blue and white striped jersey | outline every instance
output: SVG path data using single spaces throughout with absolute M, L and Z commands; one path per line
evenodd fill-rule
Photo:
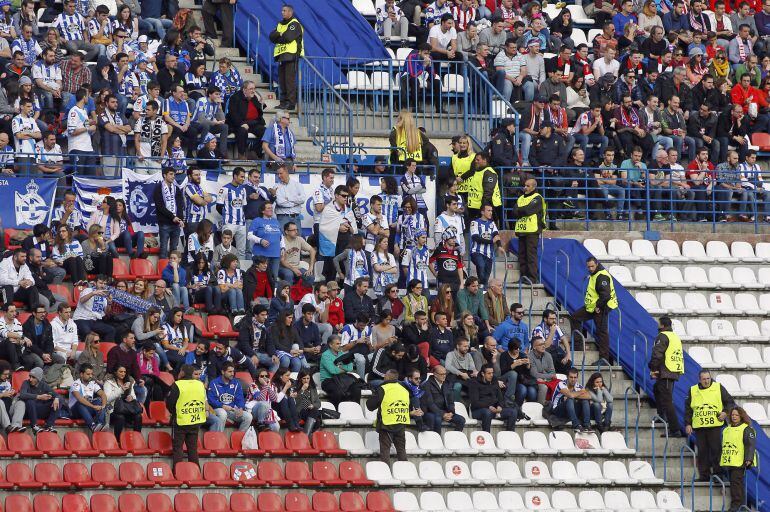
M 413 246 L 404 250 L 401 261 L 401 266 L 406 268 L 406 282 L 416 279 L 421 281 L 425 290 L 428 286 L 429 261 L 431 253 L 426 244 L 421 248 Z
M 54 25 L 59 31 L 59 32 L 65 41 L 71 41 L 84 40 L 84 34 L 86 30 L 86 25 L 84 17 L 76 11 L 73 15 L 68 15 L 64 13 L 59 14 L 55 21 Z
M 220 269 L 217 274 L 217 284 L 233 284 L 242 281 L 243 273 L 241 269 L 237 268 L 232 276 L 228 275 L 225 269 Z
M 494 246 L 493 239 L 500 233 L 494 221 L 490 220 L 487 221 L 480 218 L 472 221 L 470 226 L 471 246 L 471 254 L 476 253 L 491 259 L 494 257 Z M 484 241 L 488 241 L 488 243 L 480 241 L 479 238 Z
M 185 222 L 188 223 L 197 223 L 203 220 L 207 210 L 206 206 L 200 206 L 195 204 L 190 198 L 196 195 L 203 197 L 204 192 L 200 184 L 196 184 L 189 182 L 188 183 L 185 188 L 185 194 L 188 198 L 187 203 L 188 204 Z
M 222 224 L 245 225 L 246 221 L 244 207 L 247 201 L 247 192 L 244 184 L 237 187 L 231 183 L 228 183 L 219 190 L 218 197 L 218 204 L 223 205 L 222 214 Z

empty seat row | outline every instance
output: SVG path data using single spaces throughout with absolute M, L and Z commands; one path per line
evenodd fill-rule
M 714 319 L 709 323 L 702 319 L 689 319 L 684 323 L 677 319 L 672 319 L 672 325 L 674 332 L 678 334 L 683 341 L 705 342 L 732 341 L 766 342 L 770 340 L 770 320 L 763 320 L 760 326 L 756 321 L 749 319 L 740 319 L 736 321 L 734 326 L 732 321 L 725 319 Z
M 396 492 L 393 497 L 393 503 L 396 510 L 409 512 L 426 511 L 450 511 L 464 512 L 469 510 L 482 511 L 539 511 L 552 510 L 565 511 L 570 510 L 607 511 L 653 510 L 661 512 L 686 512 L 679 495 L 672 491 L 659 491 L 656 496 L 648 491 L 631 491 L 630 496 L 624 491 L 607 491 L 603 495 L 596 491 L 581 491 L 577 497 L 569 491 L 557 490 L 550 496 L 542 491 L 528 491 L 523 495 L 516 491 L 502 491 L 497 498 L 490 491 L 476 491 L 471 494 L 461 491 L 450 491 L 445 499 L 439 492 L 425 491 L 418 497 L 407 491 Z
M 740 375 L 740 382 L 736 376 L 729 374 L 722 373 L 715 376 L 715 380 L 719 382 L 733 397 L 770 397 L 770 374 L 763 380 L 760 376 L 753 374 L 744 374 Z
M 497 433 L 496 440 L 490 433 L 483 431 L 474 431 L 467 435 L 463 432 L 447 431 L 442 436 L 434 431 L 420 432 L 415 436 L 412 432 L 406 431 L 406 451 L 408 455 L 527 455 L 531 454 L 552 455 L 581 455 L 585 454 L 598 455 L 633 455 L 635 450 L 628 448 L 622 435 L 618 432 L 603 432 L 600 442 L 596 434 L 578 434 L 574 440 L 569 433 L 561 431 L 553 431 L 546 434 L 540 431 L 525 431 L 522 439 L 517 432 L 503 430 Z M 363 439 L 358 431 L 344 431 L 339 434 L 339 445 L 353 455 L 373 455 L 379 453 L 379 434 L 375 431 L 366 432 Z
M 579 461 L 576 467 L 572 462 L 564 460 L 554 461 L 550 470 L 548 465 L 542 461 L 534 460 L 525 462 L 523 474 L 515 461 L 501 460 L 494 464 L 489 461 L 472 461 L 470 468 L 462 460 L 449 460 L 442 464 L 434 460 L 425 460 L 416 465 L 410 461 L 398 461 L 394 463 L 392 469 L 383 461 L 371 461 L 366 464 L 366 476 L 381 486 L 432 486 L 515 485 L 529 485 L 533 484 L 554 485 L 562 484 L 569 485 L 663 485 L 663 479 L 656 477 L 652 468 L 648 462 L 639 460 L 631 460 L 628 466 L 621 460 L 604 461 L 601 467 L 596 461 L 585 460 Z
M 47 432 L 40 432 L 33 438 L 29 433 L 9 433 L 7 444 L 4 438 L 0 437 L 0 457 L 68 457 L 127 456 L 170 455 L 172 450 L 172 436 L 168 431 L 151 430 L 146 440 L 141 433 L 127 430 L 122 432 L 119 444 L 112 432 L 93 432 L 91 440 L 84 431 L 72 430 L 65 433 L 63 442 L 57 433 Z M 246 450 L 242 449 L 241 443 L 244 433 L 237 431 L 228 436 L 222 432 L 205 432 L 198 442 L 199 456 L 225 456 L 234 457 L 242 455 L 249 456 L 343 456 L 348 453 L 339 447 L 335 435 L 328 431 L 319 430 L 312 434 L 312 442 L 304 432 L 287 432 L 285 438 L 275 432 L 259 432 L 257 438 L 258 448 Z
M 759 268 L 756 276 L 752 268 L 739 266 L 733 268 L 732 273 L 728 268 L 721 266 L 714 266 L 707 269 L 700 266 L 688 266 L 684 268 L 684 273 L 677 267 L 665 265 L 660 267 L 659 274 L 652 266 L 640 265 L 635 268 L 632 276 L 631 271 L 628 267 L 620 265 L 614 265 L 609 268 L 610 274 L 621 284 L 626 287 L 659 288 L 693 288 L 738 290 L 742 289 L 751 290 L 760 290 L 770 287 L 770 268 Z
M 739 347 L 737 353 L 731 346 L 717 346 L 713 348 L 713 354 L 707 347 L 689 347 L 688 353 L 700 366 L 706 369 L 734 369 L 738 370 L 755 369 L 770 369 L 770 347 L 763 347 L 764 359 L 758 348 L 754 347 Z
M 389 91 L 397 91 L 401 88 L 398 78 L 394 78 L 390 72 L 386 71 L 372 71 L 370 76 L 367 72 L 361 70 L 351 70 L 346 73 L 347 83 L 334 85 L 337 90 L 362 92 Z M 442 92 L 447 93 L 457 92 L 462 93 L 466 90 L 465 78 L 460 74 L 448 73 L 443 75 L 442 80 Z M 400 70 L 397 66 L 393 68 L 396 73 Z
M 743 402 L 741 404 L 749 416 L 751 418 L 761 425 L 766 426 L 770 425 L 770 403 L 766 409 L 762 404 L 755 402 Z
M 766 293 L 759 296 L 759 304 L 756 296 L 751 293 L 736 293 L 734 302 L 730 295 L 718 292 L 712 293 L 707 296 L 699 292 L 687 292 L 683 300 L 681 295 L 677 292 L 661 292 L 659 301 L 653 292 L 638 292 L 634 295 L 638 303 L 653 315 L 671 314 L 676 315 L 715 315 L 719 314 L 737 316 L 745 315 L 756 316 L 765 316 L 770 314 L 770 294 Z
M 725 242 L 719 241 L 709 241 L 705 246 L 699 241 L 684 241 L 681 248 L 675 240 L 659 240 L 655 246 L 650 240 L 633 240 L 630 245 L 627 240 L 615 239 L 610 240 L 606 247 L 603 241 L 596 239 L 586 239 L 583 243 L 585 248 L 601 261 L 607 262 L 618 261 L 634 262 L 639 261 L 653 261 L 711 263 L 734 263 L 738 262 L 753 263 L 770 262 L 770 243 L 757 243 L 755 247 L 744 241 L 732 242 L 729 248 Z
M 339 471 L 333 463 L 322 461 L 313 462 L 311 467 L 304 461 L 287 461 L 283 467 L 276 462 L 263 460 L 257 464 L 246 462 L 233 462 L 229 467 L 218 461 L 204 462 L 202 471 L 196 463 L 179 462 L 173 472 L 167 462 L 150 462 L 145 468 L 139 462 L 121 462 L 117 471 L 111 462 L 99 462 L 91 464 L 90 472 L 85 464 L 77 462 L 66 463 L 61 470 L 56 464 L 48 462 L 37 462 L 33 468 L 22 462 L 14 462 L 7 465 L 4 474 L 0 470 L 0 489 L 33 490 L 37 489 L 68 490 L 111 488 L 195 487 L 294 487 L 316 487 L 320 486 L 351 487 L 371 486 L 374 482 L 366 478 L 363 468 L 356 462 L 350 461 L 340 463 Z
M 354 512 L 395 512 L 389 496 L 381 491 L 373 491 L 364 496 L 356 492 L 343 492 L 338 497 L 328 492 L 315 492 L 311 497 L 298 492 L 291 492 L 282 497 L 275 493 L 265 492 L 259 494 L 255 497 L 246 493 L 232 493 L 229 498 L 219 493 L 204 493 L 201 498 L 191 493 L 177 493 L 173 497 L 159 493 L 151 493 L 144 497 L 138 494 L 128 493 L 121 494 L 116 501 L 114 496 L 107 494 L 95 494 L 88 500 L 80 494 L 68 494 L 63 496 L 60 503 L 58 496 L 37 493 L 32 500 L 25 495 L 8 495 L 5 499 L 5 510 L 16 512 L 87 512 L 100 512 L 184 512 L 281 512 L 288 510 L 295 512 L 331 512 L 335 511 Z

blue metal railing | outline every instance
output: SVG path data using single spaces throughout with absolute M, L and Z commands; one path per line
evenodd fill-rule
M 655 446 L 656 424 L 660 423 L 664 426 L 665 441 L 663 451 L 663 480 L 666 481 L 667 469 L 667 458 L 669 442 L 669 427 L 667 421 L 658 415 L 655 415 L 651 420 L 651 443 L 652 459 L 651 464 L 653 473 L 656 473 L 656 464 L 657 456 Z
M 696 462 L 697 458 L 696 452 L 686 444 L 682 446 L 680 453 L 680 497 L 682 498 L 682 502 L 685 503 L 684 496 L 684 487 L 685 483 L 684 468 L 684 463 L 685 451 L 689 452 L 692 457 L 692 473 L 689 484 L 690 488 L 690 510 L 695 510 L 695 481 L 697 473 L 697 466 Z
M 624 437 L 627 446 L 629 445 L 628 430 L 629 406 L 628 408 L 629 392 L 636 396 L 636 408 L 634 432 L 635 432 L 634 437 L 635 442 L 634 444 L 634 448 L 637 452 L 639 449 L 639 426 L 641 407 L 641 397 L 638 391 L 632 387 L 627 387 L 624 393 Z
M 238 27 L 238 20 L 239 16 L 243 16 L 247 20 L 246 27 L 245 41 L 241 41 L 241 45 L 245 46 L 247 62 L 255 66 L 255 73 L 260 63 L 259 60 L 259 46 L 262 38 L 261 23 L 259 19 L 251 13 L 246 10 L 238 9 L 237 1 L 233 6 L 234 11 L 233 18 L 233 42 L 237 41 L 235 27 Z M 274 61 L 271 57 L 266 60 L 268 83 L 269 90 L 273 90 L 272 70 Z
M 508 100 L 504 98 L 497 88 L 492 84 L 485 72 L 467 63 L 462 68 L 466 91 L 463 98 L 465 105 L 463 111 L 464 117 L 465 131 L 480 148 L 484 148 L 489 138 L 490 133 L 497 125 L 500 119 L 507 118 L 514 118 L 516 128 L 514 140 L 518 142 L 518 132 L 520 116 Z M 518 143 L 513 144 L 518 148 Z
M 713 504 L 713 486 L 715 481 L 720 485 L 721 489 L 722 502 L 720 507 L 720 511 L 724 512 L 725 508 L 726 496 L 726 485 L 723 479 L 716 474 L 712 474 L 709 483 L 709 510 L 713 512 L 715 510 Z

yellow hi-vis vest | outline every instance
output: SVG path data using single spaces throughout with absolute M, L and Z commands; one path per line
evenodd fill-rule
M 690 390 L 691 396 L 691 407 L 693 411 L 692 418 L 692 427 L 697 428 L 720 427 L 725 423 L 717 418 L 723 410 L 723 405 L 721 397 L 721 385 L 717 382 L 713 382 L 707 389 L 701 389 L 698 384 L 692 386 Z
M 745 461 L 744 455 L 745 449 L 743 438 L 744 430 L 750 425 L 743 423 L 736 427 L 728 426 L 722 431 L 722 452 L 720 462 L 720 466 L 731 467 L 740 467 L 744 465 Z M 755 452 L 753 464 L 757 466 L 757 458 Z
M 184 426 L 202 424 L 206 422 L 206 407 L 207 401 L 205 388 L 203 384 L 200 380 L 185 379 L 176 381 L 176 384 L 179 390 L 179 397 L 176 404 L 176 409 L 175 413 L 177 425 Z
M 451 164 L 455 177 L 458 178 L 470 170 L 472 164 L 475 157 L 475 153 L 471 152 L 465 157 L 460 157 L 456 154 L 451 157 Z M 468 192 L 470 178 L 461 182 L 458 187 L 458 193 L 464 193 Z
M 384 395 L 380 409 L 380 413 L 383 425 L 387 426 L 399 424 L 407 425 L 410 423 L 409 410 L 409 405 L 410 401 L 409 392 L 404 386 L 397 382 L 382 384 Z
M 540 214 L 533 214 L 518 218 L 515 225 L 515 233 L 520 234 L 524 234 L 537 233 L 539 226 L 539 217 L 545 218 L 546 205 L 544 200 L 539 193 L 534 193 L 528 196 L 522 195 L 517 200 L 517 207 L 521 208 L 526 206 L 536 200 L 540 200 L 542 203 L 542 210 Z
M 298 46 L 300 39 L 286 43 L 279 43 L 275 45 L 274 52 L 274 58 L 284 53 L 299 54 L 300 56 L 304 56 L 304 45 Z M 295 19 L 293 19 L 287 23 L 280 23 L 276 26 L 276 30 L 279 34 L 283 34 L 289 27 L 291 25 L 295 23 L 299 26 L 300 33 L 304 35 L 304 29 L 299 21 Z
M 405 131 L 403 130 L 400 132 L 396 130 L 396 146 L 404 151 L 397 151 L 399 161 L 405 162 L 409 158 L 413 159 L 419 163 L 423 161 L 422 148 L 422 139 L 420 139 L 420 144 L 414 152 L 409 152 L 407 145 L 407 137 Z
M 595 311 L 599 296 L 595 288 L 597 278 L 601 275 L 605 275 L 609 278 L 610 286 L 610 298 L 607 303 L 606 307 L 610 309 L 616 309 L 618 305 L 614 284 L 612 277 L 606 269 L 602 269 L 589 276 L 589 281 L 584 300 L 585 309 L 588 313 L 592 313 Z
M 468 208 L 476 209 L 480 209 L 482 205 L 483 191 L 483 177 L 487 171 L 491 171 L 494 175 L 495 183 L 492 200 L 492 204 L 495 208 L 502 205 L 501 196 L 498 177 L 496 171 L 490 166 L 476 171 L 472 177 L 468 181 Z
M 662 331 L 661 334 L 667 335 L 668 341 L 668 346 L 664 355 L 664 365 L 670 372 L 682 374 L 684 373 L 684 364 L 682 346 L 681 341 L 677 334 L 671 331 Z

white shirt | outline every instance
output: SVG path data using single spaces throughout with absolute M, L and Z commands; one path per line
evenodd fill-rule
M 37 61 L 32 68 L 32 76 L 33 80 L 41 80 L 46 86 L 59 90 L 61 86 L 62 77 L 61 70 L 58 64 L 54 64 L 49 66 L 44 64 L 42 61 Z
M 19 114 L 14 117 L 12 121 L 12 130 L 14 137 L 14 143 L 17 153 L 26 158 L 31 158 L 35 153 L 35 139 L 31 138 L 21 139 L 16 136 L 20 134 L 31 134 L 40 131 L 36 123 L 35 119 Z
M 12 322 L 9 324 L 4 315 L 0 317 L 0 339 L 5 340 L 9 338 L 7 333 L 17 333 L 20 337 L 23 333 L 23 329 L 22 325 L 17 318 L 14 318 Z
M 91 402 L 97 395 L 98 391 L 102 389 L 100 385 L 94 380 L 92 380 L 85 385 L 80 379 L 75 380 L 70 388 L 69 399 L 69 406 L 71 410 L 78 401 L 74 394 L 76 392 L 80 393 L 82 397 Z
M 276 192 L 275 211 L 277 215 L 295 215 L 301 213 L 301 208 L 307 198 L 303 186 L 297 181 L 291 179 L 285 184 L 279 180 L 276 184 Z
M 13 256 L 9 256 L 0 262 L 0 286 L 13 286 L 14 292 L 18 290 L 20 281 L 26 279 L 34 282 L 35 280 L 26 264 L 22 265 L 17 271 L 13 262 Z
M 594 77 L 597 79 L 604 75 L 608 73 L 612 74 L 617 77 L 618 76 L 620 63 L 614 59 L 608 63 L 607 63 L 606 59 L 602 58 L 594 61 L 593 65 L 593 69 Z
M 434 230 L 434 238 L 438 247 L 442 240 L 442 233 L 451 226 L 455 228 L 457 234 L 456 238 L 460 254 L 465 254 L 464 221 L 463 216 L 458 214 L 451 215 L 444 211 L 436 220 Z
M 90 133 L 86 131 L 77 135 L 73 134 L 76 129 L 84 128 L 88 128 L 90 122 L 86 110 L 75 105 L 68 113 L 67 129 L 68 141 L 68 150 L 93 151 L 93 147 Z
M 41 140 L 36 143 L 35 148 L 36 159 L 37 163 L 53 165 L 63 164 L 63 154 L 61 148 L 58 144 L 55 144 L 53 148 L 48 151 L 45 147 L 44 142 Z
M 431 28 L 429 32 L 429 39 L 436 39 L 440 48 L 447 49 L 452 41 L 457 39 L 457 33 L 455 28 L 453 27 L 445 33 L 441 29 L 441 23 L 436 23 Z
M 389 229 L 389 224 L 384 215 L 380 215 L 379 221 L 374 213 L 368 212 L 362 219 L 362 228 L 366 231 L 365 240 L 365 250 L 368 252 L 373 252 L 377 238 L 381 235 L 373 235 L 368 229 L 369 226 L 375 225 L 379 226 L 381 232 Z
M 67 354 L 76 349 L 79 342 L 77 331 L 77 326 L 71 318 L 70 318 L 65 325 L 57 315 L 51 322 L 53 340 L 55 351 Z
M 98 296 L 94 295 L 85 302 L 79 301 L 73 315 L 73 320 L 99 320 L 103 318 L 105 314 L 108 300 L 106 296 Z M 81 293 L 81 297 L 85 296 L 98 290 L 91 288 L 85 288 Z
M 301 318 L 301 314 L 302 308 L 305 304 L 312 304 L 316 309 L 316 313 L 314 314 L 313 321 L 319 324 L 319 315 L 326 310 L 326 302 L 316 302 L 315 294 L 311 292 L 304 295 L 295 308 L 295 318 Z

